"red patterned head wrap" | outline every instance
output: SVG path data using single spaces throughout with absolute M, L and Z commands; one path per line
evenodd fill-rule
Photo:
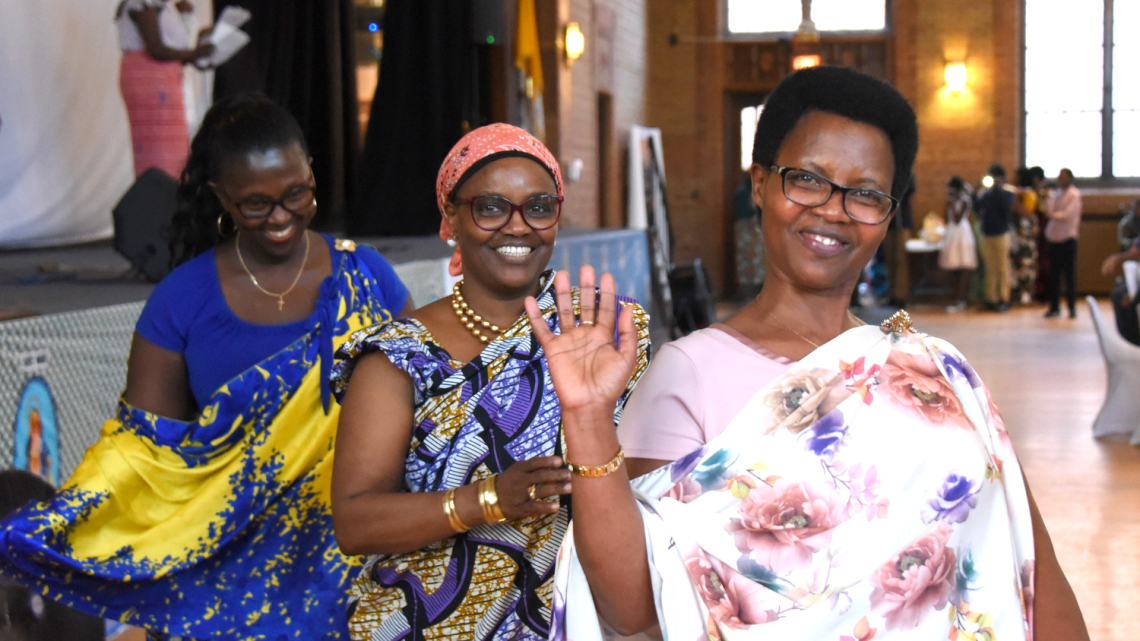
M 523 129 L 504 123 L 494 123 L 473 130 L 460 139 L 448 154 L 441 167 L 437 179 L 437 204 L 442 217 L 440 236 L 446 240 L 454 236 L 443 207 L 458 187 L 483 166 L 501 157 L 522 156 L 531 158 L 544 167 L 555 180 L 557 195 L 563 195 L 564 189 L 560 168 L 556 160 L 542 142 Z M 455 249 L 449 270 L 454 275 L 459 275 L 462 271 L 459 248 Z

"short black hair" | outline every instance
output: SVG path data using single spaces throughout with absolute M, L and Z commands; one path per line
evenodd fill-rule
M 1005 179 L 1007 174 L 1003 166 L 999 163 L 993 163 L 986 174 L 994 178 L 1000 178 Z
M 1033 175 L 1031 170 L 1026 167 L 1020 167 L 1016 169 L 1017 182 L 1017 186 L 1025 188 L 1032 187 L 1033 185 Z
M 948 183 L 948 188 L 956 191 L 960 191 L 965 188 L 965 182 L 959 175 L 954 175 L 949 178 Z
M 758 123 L 753 145 L 753 162 L 763 166 L 771 165 L 788 134 L 806 114 L 812 111 L 823 111 L 877 127 L 885 133 L 890 141 L 895 166 L 891 194 L 901 199 L 908 188 L 918 147 L 918 127 L 914 110 L 904 97 L 893 87 L 882 81 L 849 68 L 830 66 L 821 66 L 798 71 L 784 79 L 768 97 Z

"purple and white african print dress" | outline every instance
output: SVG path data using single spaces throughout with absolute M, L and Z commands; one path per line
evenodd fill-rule
M 524 315 L 466 365 L 452 359 L 424 326 L 414 319 L 402 319 L 357 333 L 337 355 L 345 360 L 334 372 L 335 388 L 345 389 L 357 356 L 380 351 L 412 378 L 414 390 L 414 432 L 405 465 L 405 490 L 415 492 L 440 491 L 476 482 L 504 470 L 517 461 L 562 453 L 561 414 L 543 352 Z M 370 557 L 350 592 L 350 632 L 353 638 L 377 641 L 410 638 L 439 638 L 473 640 L 544 639 L 549 635 L 555 559 L 571 515 L 565 497 L 558 513 L 492 525 L 484 524 L 413 553 Z M 638 338 L 638 365 L 615 409 L 615 426 L 630 392 L 649 363 L 648 315 L 636 304 L 631 304 Z M 559 332 L 553 292 L 553 272 L 545 273 L 537 302 L 551 330 Z

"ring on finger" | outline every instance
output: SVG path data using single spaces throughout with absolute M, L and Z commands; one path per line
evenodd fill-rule
M 591 326 L 595 324 L 595 321 L 589 320 L 581 320 L 580 323 L 582 325 L 591 325 Z
M 530 499 L 536 501 L 541 500 L 537 494 L 537 485 L 530 485 L 528 489 L 528 495 Z

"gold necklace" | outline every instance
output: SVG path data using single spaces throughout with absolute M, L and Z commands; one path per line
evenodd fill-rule
M 776 322 L 777 324 L 818 349 L 820 345 L 804 336 L 782 322 L 772 314 L 770 314 L 765 318 Z
M 461 292 L 462 280 L 453 285 L 453 294 L 451 304 L 454 312 L 464 326 L 477 338 L 483 343 L 489 343 L 491 339 L 481 331 L 480 326 L 496 334 L 501 333 L 501 329 L 496 325 L 491 323 L 475 312 L 467 303 Z
M 277 298 L 279 311 L 282 311 L 285 303 L 284 297 L 290 293 L 298 283 L 300 278 L 304 271 L 309 251 L 309 238 L 306 230 L 305 235 L 305 250 L 303 260 L 299 271 L 289 287 L 284 291 L 280 293 L 271 292 L 262 287 L 245 262 L 240 249 L 240 241 L 241 235 L 237 234 L 235 241 L 235 245 L 240 264 L 258 290 L 267 295 Z
M 771 313 L 765 318 L 773 321 L 783 328 L 789 331 L 801 339 L 818 349 L 820 345 L 799 333 L 792 328 L 782 322 Z M 848 309 L 847 314 L 850 319 L 854 321 L 856 326 L 864 325 L 864 323 L 856 317 Z

